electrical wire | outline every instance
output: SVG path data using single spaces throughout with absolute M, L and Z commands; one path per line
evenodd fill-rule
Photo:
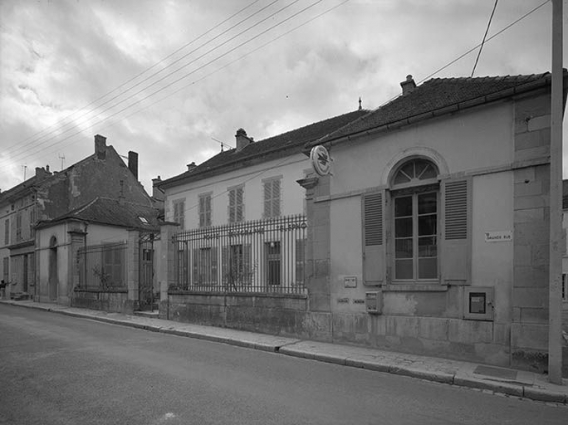
M 159 74 L 191 54 L 220 37 L 244 22 L 261 12 L 280 0 L 275 0 L 268 5 L 255 12 L 244 19 L 235 24 L 212 39 L 202 44 L 195 49 L 158 71 L 152 74 L 143 80 L 132 86 L 123 92 L 117 95 L 98 106 L 89 110 L 70 122 L 62 126 L 55 129 L 47 134 L 51 134 L 72 124 L 79 125 L 78 119 L 86 116 L 101 107 L 118 98 L 144 82 Z M 90 119 L 96 118 L 105 112 L 143 92 L 147 88 L 151 87 L 160 82 L 184 68 L 190 65 L 207 54 L 215 50 L 225 44 L 231 41 L 245 32 L 258 25 L 257 23 L 250 27 L 216 47 L 181 67 L 178 68 L 157 81 L 149 85 L 117 103 L 105 109 Z M 41 145 L 74 129 L 70 128 L 55 136 L 49 138 L 38 144 L 37 146 Z M 40 139 L 36 139 L 27 144 L 28 145 Z M 295 0 L 290 6 L 300 0 Z M 106 94 L 103 98 L 107 96 Z
M 149 98 L 188 77 L 198 71 L 206 67 L 236 50 L 249 43 L 270 31 L 280 26 L 286 22 L 305 12 L 309 9 L 322 2 L 324 0 L 318 0 L 313 3 L 259 33 L 206 63 L 192 71 L 184 75 L 142 98 L 134 102 L 120 110 L 112 114 L 108 117 L 104 118 L 86 128 L 90 128 L 101 123 L 106 121 L 116 115 Z M 35 155 L 59 144 L 68 139 L 84 131 L 85 130 L 80 130 L 63 139 L 47 146 L 34 152 Z M 102 113 L 111 108 L 108 108 L 91 118 L 95 118 L 103 114 Z M 61 134 L 64 134 L 74 129 L 72 127 Z M 14 160 L 14 158 L 9 158 L 10 162 Z M 51 138 L 41 144 L 43 144 L 52 139 Z M 14 157 L 18 158 L 19 154 Z M 300 0 L 296 0 L 295 3 Z M 135 93 L 139 94 L 140 92 Z
M 488 23 L 487 26 L 483 39 L 476 58 L 474 66 L 472 70 L 471 77 L 473 77 L 476 68 L 487 36 L 493 17 L 499 0 L 495 0 L 495 3 Z
M 25 142 L 43 133 L 49 129 L 55 127 L 60 127 L 60 124 L 69 118 L 90 106 L 95 104 L 106 97 L 115 92 L 137 78 L 141 76 L 181 51 L 203 37 L 216 29 L 244 11 L 252 6 L 260 0 L 255 0 L 249 4 L 213 27 L 179 48 L 133 77 L 132 77 L 112 90 L 103 95 L 63 118 L 56 123 L 40 131 L 33 134 L 9 147 L 10 150 L 14 146 L 20 146 Z M 51 134 L 52 132 L 46 133 Z

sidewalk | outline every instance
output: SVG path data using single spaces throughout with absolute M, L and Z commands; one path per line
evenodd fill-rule
M 0 303 L 54 312 L 70 316 L 84 318 L 157 332 L 224 343 L 298 357 L 388 373 L 396 374 L 448 384 L 473 388 L 546 402 L 568 405 L 568 380 L 564 379 L 562 386 L 549 383 L 547 376 L 530 372 L 465 362 L 378 350 L 370 348 L 324 343 L 209 326 L 197 325 L 144 317 L 67 307 L 53 304 L 22 301 L 0 300 Z

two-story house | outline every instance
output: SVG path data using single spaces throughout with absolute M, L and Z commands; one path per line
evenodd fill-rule
M 158 213 L 153 199 L 147 194 L 138 180 L 138 153 L 128 152 L 128 166 L 113 147 L 106 144 L 106 138 L 96 134 L 93 154 L 59 172 L 50 172 L 48 168 L 36 168 L 36 175 L 10 190 L 0 193 L 0 206 L 3 234 L 1 251 L 3 279 L 9 283 L 8 287 L 11 294 L 26 293 L 37 301 L 53 301 L 65 304 L 72 304 L 74 283 L 71 279 L 75 273 L 61 273 L 64 269 L 61 257 L 57 263 L 42 255 L 48 252 L 62 251 L 79 237 L 77 233 L 52 234 L 57 227 L 46 224 L 59 222 L 70 213 L 86 207 L 99 198 L 119 201 L 123 204 L 130 204 L 156 211 L 151 217 L 157 217 Z M 119 232 L 106 230 L 107 239 L 113 239 Z M 47 249 L 42 245 L 45 240 L 51 241 Z M 75 217 L 84 224 L 89 223 L 81 217 Z M 117 216 L 113 219 L 118 223 L 123 221 Z M 91 240 L 97 238 L 91 229 Z M 112 216 L 105 217 L 106 221 L 113 220 Z M 55 277 L 55 271 L 60 271 L 59 277 Z M 42 226 L 36 230 L 36 225 L 41 222 Z M 122 237 L 121 242 L 126 242 L 126 238 Z M 84 238 L 89 232 L 85 231 Z
M 200 165 L 190 164 L 186 172 L 163 181 L 155 179 L 154 185 L 165 193 L 165 213 L 167 221 L 177 223 L 178 227 L 164 226 L 162 241 L 168 243 L 173 240 L 173 245 L 161 248 L 166 255 L 168 267 L 163 267 L 159 280 L 163 283 L 161 316 L 180 320 L 193 320 L 224 324 L 228 314 L 240 315 L 240 319 L 231 325 L 237 327 L 254 327 L 253 322 L 267 330 L 271 323 L 261 314 L 249 315 L 250 297 L 255 297 L 259 306 L 264 302 L 263 313 L 270 316 L 273 306 L 291 297 L 296 304 L 305 303 L 305 245 L 307 230 L 303 189 L 295 181 L 304 178 L 310 167 L 309 160 L 300 152 L 303 145 L 336 130 L 368 112 L 363 110 L 358 110 L 255 142 L 242 128 L 236 131 L 236 148 L 223 151 Z M 230 292 L 234 308 L 228 313 L 223 300 Z

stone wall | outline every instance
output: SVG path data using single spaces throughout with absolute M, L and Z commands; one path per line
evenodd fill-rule
M 134 310 L 134 301 L 128 299 L 128 290 L 126 289 L 107 290 L 107 291 L 87 289 L 75 289 L 71 301 L 71 307 L 83 308 L 111 312 L 117 312 L 127 314 L 132 314 Z
M 199 293 L 184 291 L 169 291 L 167 299 L 160 302 L 160 318 L 182 322 L 216 326 L 277 335 L 297 337 L 323 341 L 331 341 L 331 317 L 329 313 L 308 312 L 308 297 L 304 295 L 278 294 L 227 294 Z
M 548 158 L 550 150 L 550 126 L 549 103 L 545 102 L 546 98 L 532 99 L 528 98 L 516 103 L 515 116 L 515 132 L 514 159 L 517 164 L 526 164 L 526 167 L 515 170 L 514 203 L 514 272 L 512 296 L 511 355 L 511 363 L 513 367 L 527 368 L 543 371 L 547 368 L 548 335 L 549 257 L 549 192 L 550 184 Z M 545 164 L 536 165 L 540 162 Z

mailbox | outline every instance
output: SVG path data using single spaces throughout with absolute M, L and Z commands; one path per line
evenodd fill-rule
M 370 292 L 365 292 L 365 301 L 366 309 L 367 313 L 374 314 L 382 314 L 382 302 L 383 304 L 382 295 L 382 291 L 374 291 Z
M 464 291 L 464 319 L 492 321 L 494 312 L 494 288 L 490 287 L 467 287 Z

